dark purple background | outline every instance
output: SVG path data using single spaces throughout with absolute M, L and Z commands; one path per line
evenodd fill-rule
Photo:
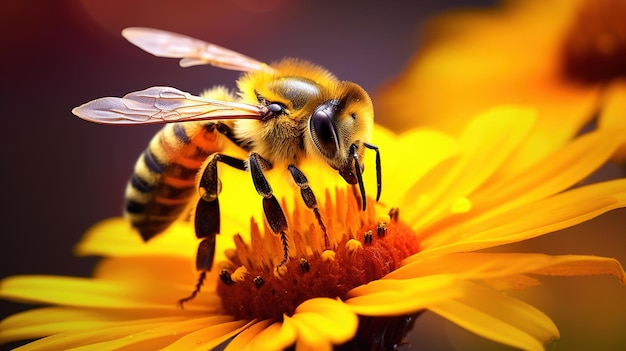
M 119 34 L 122 28 L 130 26 L 148 26 L 180 32 L 225 46 L 266 62 L 289 56 L 304 58 L 322 65 L 343 79 L 355 81 L 370 91 L 398 73 L 419 46 L 418 31 L 424 19 L 450 6 L 493 3 L 487 0 L 444 1 L 428 0 L 410 2 L 384 1 L 310 1 L 305 3 L 285 0 L 268 1 L 271 10 L 249 9 L 254 0 L 222 1 L 69 1 L 12 1 L 2 1 L 0 8 L 2 35 L 1 94 L 3 122 L 1 144 L 3 197 L 2 230 L 0 237 L 0 277 L 19 274 L 46 274 L 89 275 L 95 260 L 72 257 L 72 248 L 87 227 L 102 219 L 120 214 L 124 187 L 136 158 L 159 127 L 111 127 L 84 122 L 71 114 L 72 107 L 101 96 L 116 96 L 155 85 L 169 85 L 195 94 L 217 83 L 233 86 L 238 73 L 203 66 L 181 69 L 175 60 L 155 58 L 126 42 Z M 0 302 L 0 318 L 25 307 L 19 305 Z M 623 248 L 612 256 L 624 255 Z M 434 340 L 445 345 L 446 340 Z M 597 254 L 612 255 L 610 251 Z

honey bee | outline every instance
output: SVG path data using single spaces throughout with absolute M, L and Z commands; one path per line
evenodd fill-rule
M 198 97 L 171 87 L 152 87 L 128 94 L 123 97 L 103 97 L 72 109 L 73 114 L 88 121 L 106 124 L 137 125 L 166 123 L 139 158 L 126 188 L 125 214 L 145 241 L 162 232 L 185 212 L 189 204 L 196 200 L 194 220 L 196 237 L 201 240 L 196 257 L 196 267 L 200 274 L 197 285 L 190 296 L 180 300 L 181 305 L 196 296 L 214 260 L 216 234 L 220 233 L 220 212 L 218 194 L 222 191 L 216 167 L 221 163 L 250 173 L 255 189 L 261 197 L 265 220 L 271 231 L 280 238 L 284 255 L 277 267 L 284 265 L 289 259 L 288 224 L 284 213 L 263 173 L 275 167 L 286 168 L 300 190 L 304 204 L 313 211 L 325 236 L 326 231 L 314 194 L 305 175 L 297 167 L 304 159 L 315 158 L 335 169 L 346 182 L 358 187 L 363 211 L 367 203 L 362 175 L 364 149 L 376 151 L 377 202 L 381 193 L 381 178 L 380 153 L 377 147 L 369 143 L 373 126 L 373 108 L 371 100 L 365 90 L 353 82 L 341 81 L 324 68 L 302 60 L 287 58 L 270 65 L 216 45 L 175 33 L 147 28 L 126 28 L 121 34 L 133 44 L 155 56 L 179 58 L 181 67 L 205 64 L 243 72 L 237 82 L 239 92 L 236 96 L 222 88 L 215 88 Z M 221 153 L 224 142 L 232 142 L 249 154 L 246 160 Z

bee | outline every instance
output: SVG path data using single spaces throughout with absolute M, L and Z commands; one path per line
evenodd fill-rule
M 190 296 L 180 300 L 180 304 L 195 298 L 213 264 L 216 236 L 220 231 L 220 211 L 218 195 L 222 188 L 217 171 L 219 163 L 250 173 L 255 189 L 261 197 L 265 220 L 272 233 L 280 238 L 284 255 L 277 267 L 283 266 L 289 260 L 288 224 L 284 213 L 264 173 L 275 167 L 287 169 L 300 191 L 304 204 L 313 211 L 327 242 L 326 231 L 315 197 L 306 177 L 298 166 L 304 159 L 318 159 L 332 168 L 348 183 L 358 187 L 362 209 L 366 208 L 366 195 L 362 176 L 364 149 L 376 151 L 377 202 L 381 193 L 381 164 L 379 148 L 369 142 L 373 127 L 373 108 L 371 100 L 365 90 L 353 82 L 341 81 L 325 69 L 306 61 L 288 58 L 269 65 L 225 48 L 183 35 L 155 29 L 134 27 L 122 30 L 122 35 L 133 44 L 158 57 L 179 58 L 181 67 L 206 64 L 243 73 L 237 81 L 238 94 L 234 95 L 223 88 L 214 88 L 200 97 L 171 87 L 158 86 L 127 94 L 123 97 L 105 97 L 94 100 L 73 109 L 73 114 L 88 121 L 105 124 L 126 125 L 165 124 L 138 159 L 126 189 L 125 214 L 144 240 L 148 240 L 163 231 L 184 213 L 195 200 L 194 230 L 199 242 L 195 265 L 200 274 L 197 285 Z M 247 152 L 248 158 L 240 159 L 221 152 L 228 141 Z

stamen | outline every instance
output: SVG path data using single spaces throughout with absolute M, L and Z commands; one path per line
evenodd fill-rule
M 396 222 L 399 220 L 399 209 L 397 208 L 391 208 L 388 213 L 391 221 Z
M 335 251 L 329 250 L 325 250 L 322 254 L 322 259 L 324 262 L 328 262 L 336 260 L 335 259 Z
M 245 280 L 250 273 L 245 266 L 239 266 L 230 276 L 231 280 L 234 282 L 241 282 Z
M 364 238 L 363 240 L 366 245 L 372 244 L 373 239 L 373 235 L 371 230 L 368 231 L 364 233 Z
M 310 268 L 309 262 L 308 261 L 305 257 L 301 257 L 300 260 L 300 267 L 302 272 L 304 273 L 309 272 Z
M 377 225 L 376 230 L 378 237 L 384 237 L 387 233 L 388 229 L 386 223 L 382 222 L 381 222 Z
M 363 249 L 363 245 L 358 241 L 354 239 L 350 239 L 346 244 L 346 250 L 348 254 L 348 255 L 352 255 L 356 253 L 358 251 L 362 249 Z
M 226 312 L 240 319 L 268 319 L 281 320 L 284 315 L 291 316 L 299 304 L 311 298 L 319 297 L 342 298 L 351 289 L 382 277 L 397 268 L 403 259 L 419 250 L 419 244 L 414 233 L 404 224 L 397 220 L 397 210 L 393 212 L 394 216 L 376 216 L 376 206 L 368 206 L 367 211 L 362 211 L 359 199 L 352 196 L 348 189 L 335 192 L 334 200 L 327 192 L 326 201 L 319 207 L 321 214 L 326 220 L 330 250 L 326 247 L 325 239 L 313 211 L 301 205 L 292 211 L 285 211 L 290 225 L 290 231 L 285 233 L 290 243 L 288 260 L 283 257 L 284 248 L 268 227 L 262 235 L 256 222 L 252 221 L 250 244 L 246 244 L 241 236 L 234 237 L 237 254 L 228 252 L 229 261 L 218 266 L 227 268 L 220 273 L 221 284 L 217 284 L 217 291 L 222 300 L 222 305 Z M 285 262 L 275 269 L 278 261 Z M 395 216 L 396 220 L 389 220 Z
M 234 282 L 231 277 L 230 273 L 226 270 L 222 270 L 219 275 L 220 279 L 223 283 L 227 285 L 231 285 L 235 283 Z

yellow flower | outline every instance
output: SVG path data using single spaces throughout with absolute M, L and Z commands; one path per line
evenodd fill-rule
M 191 226 L 183 220 L 145 245 L 124 219 L 114 218 L 95 225 L 77 247 L 78 254 L 104 255 L 92 278 L 33 276 L 9 277 L 0 283 L 0 298 L 55 305 L 13 315 L 0 323 L 0 342 L 44 337 L 25 346 L 23 350 L 88 349 L 129 349 L 208 350 L 232 338 L 226 349 L 279 350 L 293 345 L 300 350 L 360 349 L 398 344 L 420 311 L 431 311 L 483 337 L 521 349 L 542 350 L 545 343 L 559 336 L 556 326 L 543 312 L 502 292 L 539 284 L 537 276 L 612 274 L 625 284 L 626 274 L 618 262 L 610 258 L 574 255 L 554 256 L 536 253 L 490 253 L 478 250 L 528 239 L 569 227 L 626 204 L 626 178 L 571 188 L 604 163 L 617 148 L 616 131 L 607 127 L 576 138 L 551 154 L 543 154 L 539 162 L 530 165 L 522 156 L 535 127 L 534 112 L 508 106 L 487 111 L 471 121 L 459 140 L 428 129 L 417 129 L 398 135 L 377 126 L 374 139 L 383 153 L 383 196 L 376 206 L 371 198 L 366 211 L 361 211 L 354 192 L 314 165 L 304 168 L 319 199 L 321 214 L 329 235 L 324 236 L 312 212 L 302 205 L 297 188 L 280 187 L 290 226 L 290 261 L 281 270 L 274 269 L 282 256 L 281 242 L 258 224 L 260 202 L 244 172 L 227 171 L 222 175 L 224 227 L 218 239 L 218 268 L 209 274 L 199 295 L 180 309 L 177 300 L 188 295 L 197 281 L 193 267 L 196 244 Z M 369 193 L 375 193 L 375 172 L 365 172 Z
M 531 158 L 535 150 L 557 150 L 599 113 L 601 125 L 621 125 L 623 131 L 621 138 L 626 141 L 626 27 L 626 2 L 618 0 L 514 0 L 504 2 L 501 6 L 491 10 L 458 11 L 438 17 L 426 28 L 423 48 L 417 53 L 403 73 L 381 90 L 376 97 L 377 116 L 382 123 L 396 130 L 403 130 L 420 125 L 436 126 L 455 134 L 461 133 L 469 119 L 490 106 L 501 104 L 514 104 L 532 106 L 538 110 L 538 120 L 527 156 Z M 617 154 L 616 159 L 626 162 L 626 142 Z M 397 106 L 406 106 L 409 101 L 412 108 L 402 109 Z

